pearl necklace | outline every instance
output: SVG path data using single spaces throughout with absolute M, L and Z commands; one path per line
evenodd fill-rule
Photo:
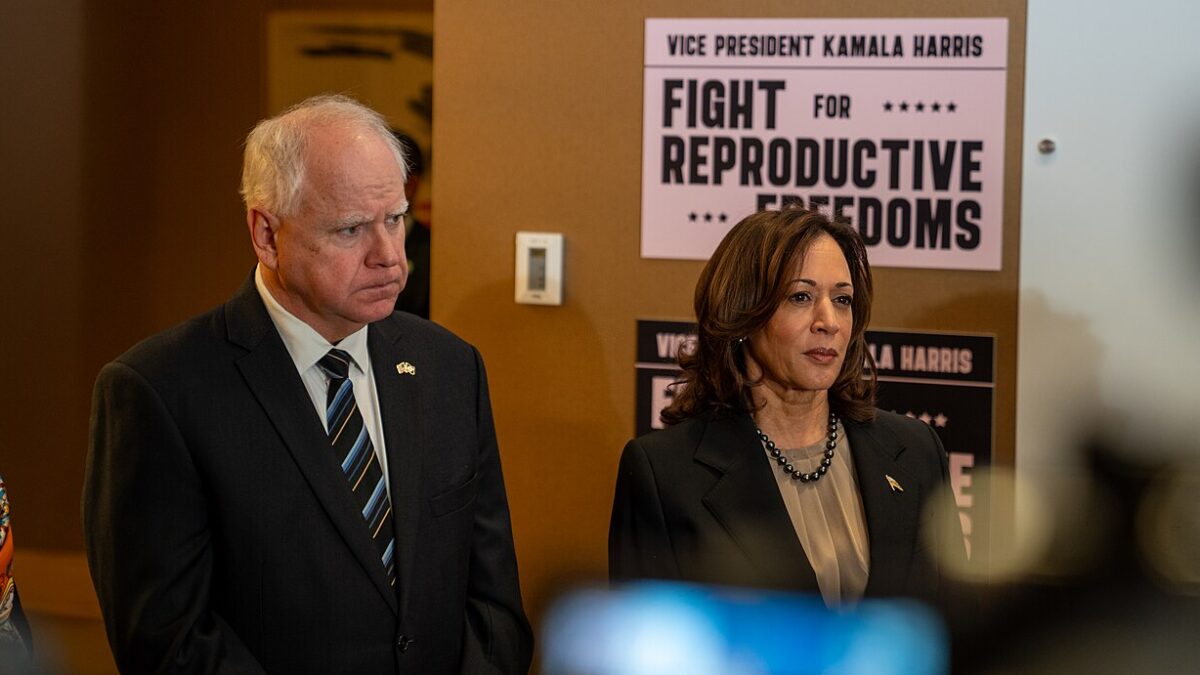
M 759 427 L 755 425 L 756 434 L 771 456 L 777 462 L 784 474 L 802 482 L 815 482 L 821 479 L 827 472 L 831 465 L 838 437 L 838 418 L 831 410 L 829 418 L 829 428 L 824 455 L 819 467 L 811 473 L 803 472 L 795 467 L 775 444 Z

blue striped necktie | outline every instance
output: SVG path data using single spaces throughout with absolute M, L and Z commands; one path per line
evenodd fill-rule
M 377 547 L 390 584 L 396 584 L 393 561 L 394 537 L 391 526 L 391 508 L 384 477 L 355 399 L 352 382 L 349 378 L 350 355 L 343 350 L 331 349 L 317 364 L 329 378 L 326 412 L 327 432 L 335 458 L 339 463 L 370 533 Z

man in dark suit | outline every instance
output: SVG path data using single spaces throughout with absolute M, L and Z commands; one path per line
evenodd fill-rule
M 96 383 L 83 504 L 88 559 L 117 663 L 123 672 L 358 673 L 526 672 L 533 639 L 521 603 L 510 523 L 482 361 L 474 348 L 432 323 L 392 310 L 405 280 L 404 219 L 407 208 L 404 156 L 380 115 L 345 97 L 312 98 L 257 126 L 247 139 L 242 188 L 251 238 L 259 263 L 254 274 L 227 304 L 141 343 L 103 369 Z

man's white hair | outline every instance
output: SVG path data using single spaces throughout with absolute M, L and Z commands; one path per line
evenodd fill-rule
M 260 121 L 246 138 L 240 191 L 247 209 L 261 208 L 278 216 L 291 215 L 296 207 L 304 180 L 305 164 L 304 160 L 308 131 L 315 127 L 333 124 L 356 126 L 375 133 L 386 142 L 396 158 L 403 180 L 407 182 L 409 167 L 404 151 L 382 115 L 348 96 L 327 94 L 312 97 L 294 105 L 275 117 Z

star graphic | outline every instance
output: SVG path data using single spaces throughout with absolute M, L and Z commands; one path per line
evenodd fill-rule
M 712 220 L 712 214 L 707 212 L 704 214 L 704 218 L 705 222 L 711 222 Z
M 938 427 L 945 428 L 948 422 L 948 418 L 944 414 L 940 413 L 933 418 L 934 424 Z
M 941 104 L 937 102 L 934 102 L 931 106 L 932 111 L 936 113 L 940 112 L 941 106 Z
M 923 112 L 926 105 L 922 102 L 918 102 L 915 106 L 916 110 L 919 112 Z
M 893 104 L 889 101 L 884 103 L 884 110 L 888 112 L 892 111 L 893 107 Z
M 691 212 L 688 216 L 689 221 L 694 222 L 697 220 L 697 215 L 695 212 Z
M 728 217 L 726 213 L 720 213 L 718 217 L 719 222 L 723 223 L 727 222 Z
M 954 102 L 951 102 L 946 105 L 948 112 L 952 113 L 956 112 L 957 106 Z
M 927 425 L 929 425 L 932 419 L 930 415 L 926 412 L 924 412 L 916 419 L 918 419 Z
M 906 101 L 901 103 L 899 107 L 900 107 L 901 112 L 907 112 L 909 107 L 907 102 Z

